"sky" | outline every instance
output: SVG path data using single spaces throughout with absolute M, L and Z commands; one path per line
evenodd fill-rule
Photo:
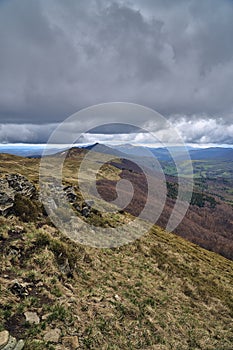
M 59 123 L 75 112 L 95 104 L 120 101 L 140 104 L 156 110 L 168 119 L 176 128 L 186 143 L 200 144 L 233 144 L 233 0 L 128 0 L 0 0 L 0 143 L 46 143 L 49 136 Z M 99 141 L 111 138 L 128 138 L 123 135 L 98 134 Z M 84 141 L 93 141 L 94 135 L 89 134 Z M 82 125 L 84 131 L 87 126 L 84 119 Z

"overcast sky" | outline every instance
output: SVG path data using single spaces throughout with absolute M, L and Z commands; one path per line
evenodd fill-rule
M 153 108 L 172 121 L 187 143 L 204 143 L 233 144 L 233 0 L 227 0 L 96 0 L 0 0 L 0 142 L 46 142 L 50 133 L 57 124 L 76 111 L 94 104 L 115 101 L 133 102 Z

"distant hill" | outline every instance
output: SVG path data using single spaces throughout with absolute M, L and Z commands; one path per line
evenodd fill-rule
M 82 147 L 78 147 L 87 150 L 91 150 L 96 152 L 105 154 L 114 155 L 117 157 L 124 157 L 125 155 L 126 154 L 122 151 L 111 147 L 106 146 L 105 144 L 99 143 L 95 143 L 95 144 L 87 146 Z
M 150 156 L 150 151 L 158 160 L 165 161 L 171 161 L 172 159 L 170 154 L 167 149 L 162 147 L 156 148 L 140 146 L 137 146 L 129 144 L 110 146 L 100 143 L 96 143 L 91 145 L 86 146 L 82 146 L 72 147 L 72 149 L 83 149 L 90 150 L 95 148 L 100 153 L 108 154 L 112 154 L 122 158 L 126 154 L 134 156 L 141 157 Z M 213 160 L 211 159 L 232 160 L 233 158 L 233 148 L 228 148 L 214 147 L 202 149 L 193 149 L 187 146 L 187 150 L 189 151 L 191 159 L 196 160 Z M 25 157 L 41 157 L 41 156 L 45 147 L 38 144 L 38 146 L 22 145 L 19 146 L 15 145 L 8 146 L 6 145 L 0 145 L 0 153 L 5 153 L 12 154 Z M 52 154 L 64 152 L 65 149 L 62 150 L 56 147 L 52 148 L 52 146 L 48 154 Z M 176 150 L 175 146 L 173 150 Z
M 214 160 L 221 159 L 222 161 L 227 160 L 233 160 L 233 148 L 227 148 L 214 147 L 210 148 L 197 150 L 192 150 L 188 151 L 190 152 L 191 159 L 196 160 Z
M 168 161 L 171 160 L 171 157 L 168 150 L 165 148 L 151 148 L 140 146 L 136 146 L 129 144 L 126 144 L 122 145 L 112 146 L 113 148 L 122 152 L 133 156 L 142 157 L 151 157 L 152 155 L 156 157 L 159 160 L 164 160 Z
M 147 148 L 142 146 L 136 146 L 129 144 L 124 144 L 122 145 L 112 146 L 112 148 L 124 153 L 127 154 L 138 156 L 145 156 L 145 152 L 147 151 Z
M 35 146 L 25 145 L 26 146 L 16 145 L 8 146 L 4 145 L 0 146 L 0 153 L 6 153 L 19 156 L 28 157 L 32 157 L 39 158 L 43 154 L 44 146 L 38 145 L 39 146 Z M 59 151 L 59 149 L 55 147 L 53 148 L 51 148 L 49 152 L 51 154 L 53 154 Z
M 210 159 L 233 160 L 233 148 L 229 148 L 215 147 L 199 149 L 193 149 L 187 146 L 187 149 L 190 155 L 191 159 L 196 160 L 206 160 Z M 171 161 L 172 158 L 167 148 L 163 148 L 161 147 L 157 148 L 138 146 L 134 146 L 130 144 L 126 144 L 122 145 L 114 146 L 114 148 L 123 152 L 127 154 L 141 156 L 145 156 L 147 149 L 159 160 L 167 161 Z M 177 147 L 172 147 L 176 152 L 180 149 Z

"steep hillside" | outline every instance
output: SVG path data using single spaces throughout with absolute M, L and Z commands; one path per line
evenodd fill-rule
M 220 198 L 214 195 L 202 192 L 195 188 L 192 195 L 191 204 L 187 212 L 179 226 L 175 229 L 175 233 L 189 240 L 194 243 L 198 244 L 202 247 L 218 253 L 230 259 L 233 259 L 233 211 L 232 206 L 228 205 Z M 134 187 L 134 195 L 132 200 L 125 210 L 134 216 L 138 216 L 142 210 L 147 200 L 147 183 L 144 174 L 139 171 L 137 167 L 132 166 L 130 162 L 124 161 L 118 164 L 112 162 L 110 163 L 120 169 L 117 176 L 122 179 L 126 179 L 130 180 Z M 173 209 L 177 194 L 177 189 L 176 178 L 167 176 L 167 181 L 168 197 L 161 215 L 157 223 L 162 227 L 165 228 Z M 118 179 L 109 179 L 103 178 L 98 181 L 98 186 L 99 192 L 103 195 L 106 200 L 111 200 L 115 199 L 116 193 L 115 187 Z M 153 211 L 156 204 L 156 198 L 151 207 L 151 217 L 153 220 Z M 158 186 L 158 182 L 155 178 L 154 187 Z
M 6 217 L 0 216 L 0 283 L 0 330 L 8 330 L 12 337 L 25 341 L 24 350 L 111 349 L 165 349 L 184 350 L 188 349 L 219 350 L 228 350 L 232 348 L 233 331 L 232 327 L 233 305 L 233 262 L 186 241 L 155 226 L 145 235 L 131 244 L 111 249 L 96 249 L 75 243 L 60 233 L 51 223 L 39 201 L 35 192 L 38 187 L 38 160 L 6 155 L 1 155 L 2 183 L 9 187 L 7 194 L 12 200 L 10 209 L 5 212 Z M 94 225 L 115 226 L 131 218 L 126 212 L 106 218 L 87 208 L 85 213 L 78 191 L 76 180 L 76 171 L 86 151 L 71 150 L 64 165 L 64 190 L 72 206 L 81 205 L 77 215 Z M 132 175 L 142 187 L 139 197 L 134 198 L 135 209 L 141 209 L 136 205 L 143 195 L 143 189 L 140 172 L 120 169 L 110 164 L 101 168 L 97 179 L 103 190 L 103 194 L 114 195 L 114 183 L 122 177 Z M 191 220 L 183 223 L 182 234 L 186 237 Z M 168 198 L 167 206 L 172 205 L 172 198 Z M 10 175 L 13 171 L 25 176 Z M 80 181 L 90 181 L 85 177 Z M 100 158 L 96 153 L 96 162 Z M 6 198 L 2 192 L 2 201 Z M 27 182 L 28 178 L 34 185 Z
M 228 258 L 233 259 L 233 211 L 232 206 L 226 204 L 222 197 L 229 195 L 232 190 L 232 184 L 225 181 L 212 181 L 208 180 L 204 185 L 208 188 L 202 195 L 201 183 L 196 189 L 189 209 L 181 224 L 177 228 L 175 232 L 185 238 L 205 248 L 216 252 Z M 147 192 L 145 179 L 140 169 L 131 162 L 124 160 L 112 162 L 106 166 L 102 167 L 98 179 L 98 188 L 106 200 L 111 200 L 115 198 L 115 186 L 117 181 L 122 178 L 131 180 L 134 185 L 135 189 L 135 195 L 132 201 L 126 210 L 133 215 L 138 215 L 142 209 L 146 199 Z M 0 173 L 2 177 L 10 173 L 18 173 L 26 176 L 38 189 L 38 183 L 39 159 L 32 159 L 5 154 L 0 154 Z M 67 185 L 72 185 L 77 193 L 77 172 L 83 158 L 89 150 L 76 148 L 68 150 L 63 173 L 64 177 L 64 183 Z M 174 205 L 177 191 L 175 177 L 167 176 L 168 199 L 158 222 L 159 225 L 165 228 L 168 219 Z M 93 152 L 93 160 L 98 162 L 100 158 L 100 153 Z M 91 178 L 94 175 L 90 172 L 88 176 Z M 84 181 L 89 181 L 88 177 L 81 180 Z

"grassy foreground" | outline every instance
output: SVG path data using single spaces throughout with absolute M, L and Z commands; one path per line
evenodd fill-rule
M 34 223 L 22 223 L 17 217 L 1 218 L 0 250 L 1 256 L 0 267 L 1 271 L 0 308 L 0 329 L 8 329 L 12 335 L 26 340 L 25 350 L 56 349 L 68 349 L 62 344 L 64 336 L 77 334 L 79 341 L 79 349 L 144 349 L 176 349 L 231 350 L 233 341 L 233 263 L 218 255 L 204 250 L 172 234 L 167 233 L 155 226 L 149 233 L 132 244 L 113 249 L 96 249 L 75 244 L 61 234 L 46 221 L 38 226 Z M 61 330 L 59 344 L 48 343 L 44 339 L 45 332 L 55 327 Z M 11 292 L 11 286 L 15 279 L 26 286 L 28 294 L 20 296 Z M 28 324 L 23 313 L 27 311 L 36 312 L 40 319 L 40 324 Z

